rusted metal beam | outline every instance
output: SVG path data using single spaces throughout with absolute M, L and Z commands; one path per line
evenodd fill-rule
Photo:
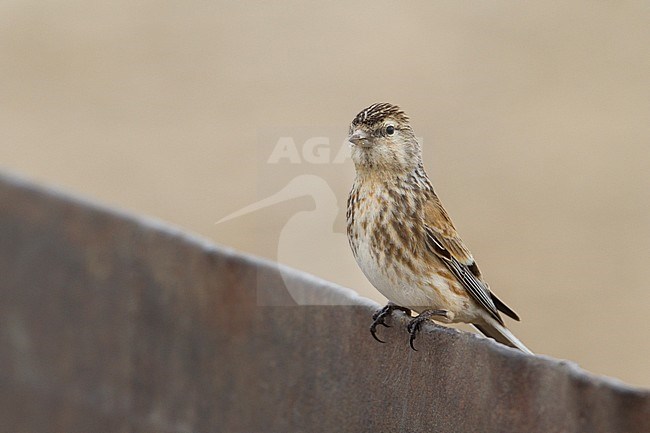
M 293 431 L 316 432 L 402 431 L 419 432 L 650 432 L 650 392 L 586 373 L 573 364 L 540 357 L 529 357 L 476 336 L 430 325 L 417 340 L 419 352 L 408 350 L 404 316 L 393 319 L 396 325 L 382 333 L 388 342 L 379 345 L 368 333 L 369 317 L 377 305 L 333 284 L 284 268 L 216 246 L 159 223 L 130 216 L 6 176 L 0 176 L 0 431 L 5 432 L 286 432 Z M 312 306 L 297 306 L 294 299 Z

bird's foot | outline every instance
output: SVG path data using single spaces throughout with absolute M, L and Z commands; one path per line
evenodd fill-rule
M 386 317 L 390 316 L 394 310 L 399 310 L 404 312 L 410 316 L 412 311 L 408 308 L 400 306 L 391 302 L 390 302 L 385 306 L 375 312 L 372 317 L 373 322 L 370 327 L 370 331 L 374 339 L 382 343 L 386 343 L 379 339 L 376 334 L 377 326 L 381 325 L 385 327 L 391 327 L 385 321 Z
M 413 343 L 417 335 L 421 328 L 423 322 L 435 316 L 439 317 L 443 317 L 449 319 L 447 310 L 425 310 L 420 314 L 416 317 L 411 320 L 407 326 L 407 330 L 410 335 L 409 343 L 411 348 L 416 351 Z

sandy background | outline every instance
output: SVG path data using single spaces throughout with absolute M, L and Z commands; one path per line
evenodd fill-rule
M 646 2 L 569 1 L 551 6 L 537 2 L 474 1 L 417 2 L 402 6 L 386 1 L 315 3 L 136 2 L 116 1 L 0 2 L 0 167 L 140 213 L 155 216 L 237 249 L 278 260 L 329 279 L 384 302 L 356 268 L 343 233 L 345 200 L 354 175 L 351 161 L 338 157 L 350 119 L 371 102 L 388 101 L 400 104 L 411 117 L 417 134 L 423 138 L 426 165 L 439 193 L 494 290 L 524 318 L 510 327 L 536 352 L 576 361 L 590 371 L 616 377 L 634 385 L 650 386 L 648 322 L 650 291 L 650 10 Z M 215 222 L 231 213 L 273 195 L 276 203 L 215 226 Z

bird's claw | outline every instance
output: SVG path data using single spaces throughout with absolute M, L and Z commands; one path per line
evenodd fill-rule
M 376 334 L 377 328 L 380 325 L 389 328 L 391 326 L 385 322 L 386 317 L 390 316 L 394 310 L 398 309 L 410 315 L 411 311 L 410 309 L 403 307 L 397 305 L 392 303 L 389 303 L 381 309 L 375 312 L 372 317 L 373 322 L 370 327 L 370 332 L 374 339 L 381 343 L 386 343 L 378 338 Z
M 421 329 L 423 321 L 424 322 L 433 316 L 448 317 L 448 312 L 445 310 L 426 310 L 416 317 L 411 320 L 410 321 L 407 326 L 407 331 L 410 336 L 409 340 L 409 344 L 413 351 L 418 351 L 414 346 L 414 341 Z
M 375 321 L 377 321 L 382 315 L 382 321 L 385 316 L 386 316 L 386 312 L 385 311 L 386 307 L 376 311 L 372 316 L 373 323 Z M 381 324 L 383 324 L 384 326 L 391 327 L 382 322 Z
M 422 323 L 426 318 L 423 319 L 422 316 L 418 316 L 410 321 L 407 326 L 407 331 L 410 336 L 409 340 L 409 344 L 413 351 L 418 351 L 414 346 L 414 341 L 417 335 L 420 330 Z
M 385 319 L 393 310 L 388 310 L 387 306 L 379 310 L 372 315 L 373 322 L 370 327 L 370 332 L 374 339 L 381 343 L 386 343 L 376 336 L 377 326 L 381 325 L 385 327 L 391 327 L 386 322 L 385 324 Z
M 381 343 L 385 343 L 386 342 L 382 340 L 377 337 L 376 332 L 376 326 L 378 326 L 374 323 L 373 323 L 370 328 L 371 335 L 372 335 L 375 340 Z M 382 323 L 381 324 L 387 327 L 389 327 L 389 326 Z

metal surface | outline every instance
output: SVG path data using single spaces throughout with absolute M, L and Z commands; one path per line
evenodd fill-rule
M 5 176 L 0 179 L 0 431 L 5 432 L 317 432 L 401 431 L 472 432 L 650 432 L 650 393 L 591 375 L 573 365 L 541 357 L 529 357 L 479 337 L 430 325 L 417 341 L 418 353 L 407 348 L 404 317 L 395 318 L 393 327 L 381 331 L 388 344 L 378 344 L 368 334 L 369 319 L 376 305 L 332 284 L 292 271 L 285 275 L 311 304 L 352 304 L 347 306 L 290 306 L 283 281 L 274 265 L 218 247 L 157 223 L 130 217 Z

